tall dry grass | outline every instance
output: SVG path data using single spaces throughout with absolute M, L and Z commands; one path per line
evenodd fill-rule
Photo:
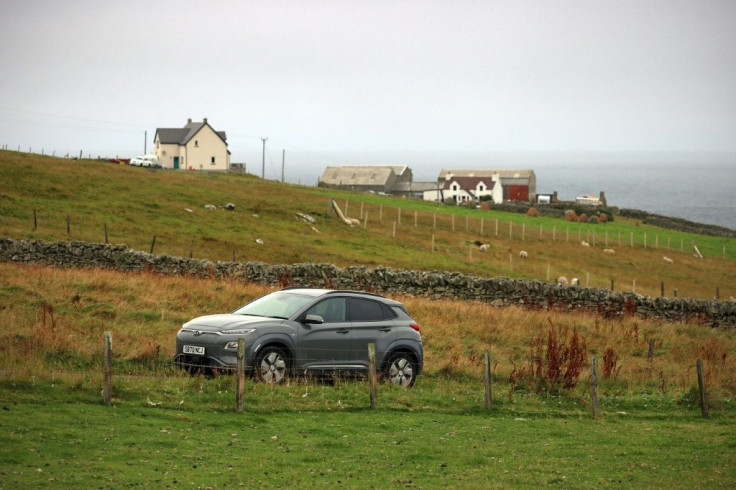
M 708 387 L 715 393 L 733 397 L 736 392 L 736 329 L 711 329 L 703 325 L 644 320 L 635 317 L 605 318 L 589 313 L 538 310 L 519 307 L 496 308 L 486 303 L 398 296 L 422 328 L 425 351 L 426 375 L 456 379 L 481 377 L 484 350 L 490 350 L 494 380 L 508 384 L 514 370 L 527 369 L 536 373 L 540 356 L 543 370 L 547 370 L 550 331 L 556 332 L 558 345 L 569 346 L 574 331 L 580 346 L 585 346 L 585 362 L 578 375 L 581 388 L 585 388 L 590 374 L 590 358 L 595 355 L 608 374 L 601 379 L 603 393 L 685 393 L 695 384 L 695 362 L 700 358 L 706 362 Z M 247 284 L 233 280 L 215 280 L 123 273 L 104 270 L 70 270 L 2 263 L 0 271 L 0 372 L 21 379 L 62 371 L 97 374 L 102 359 L 103 332 L 112 330 L 115 359 L 131 369 L 154 370 L 170 369 L 175 346 L 175 334 L 182 323 L 199 315 L 231 311 L 239 305 L 275 289 L 264 285 Z M 650 339 L 654 348 L 649 358 Z

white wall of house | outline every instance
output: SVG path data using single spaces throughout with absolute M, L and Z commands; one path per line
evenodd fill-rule
M 155 147 L 154 152 L 163 168 L 174 169 L 174 157 L 179 157 L 181 161 L 180 149 L 180 145 L 176 144 L 161 144 L 157 135 L 155 142 Z
M 230 165 L 227 148 L 220 137 L 208 125 L 204 125 L 187 143 L 184 148 L 185 164 L 182 168 L 197 170 L 228 170 Z

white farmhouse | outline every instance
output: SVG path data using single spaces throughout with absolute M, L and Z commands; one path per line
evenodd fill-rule
M 215 131 L 209 124 L 206 117 L 202 122 L 194 122 L 189 118 L 187 124 L 182 128 L 157 128 L 154 140 L 155 147 L 154 152 L 163 168 L 176 169 L 220 171 L 227 171 L 230 167 L 230 153 L 227 146 L 225 131 Z

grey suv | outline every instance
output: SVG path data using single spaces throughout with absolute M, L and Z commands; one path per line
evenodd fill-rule
M 410 316 L 401 303 L 378 295 L 362 292 L 320 289 L 285 289 L 259 298 L 228 314 L 220 314 L 198 317 L 184 324 L 177 334 L 175 363 L 184 369 L 194 372 L 236 369 L 238 338 L 244 337 L 246 344 L 246 369 L 264 382 L 279 383 L 289 376 L 298 375 L 314 375 L 320 377 L 365 376 L 368 372 L 368 343 L 375 343 L 377 369 L 394 384 L 406 387 L 412 386 L 423 367 L 423 348 L 419 326 Z

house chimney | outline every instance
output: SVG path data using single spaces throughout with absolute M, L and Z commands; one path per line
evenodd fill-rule
M 192 119 L 190 118 L 188 118 L 188 124 L 191 124 L 192 123 Z
M 206 124 L 207 124 L 207 119 L 205 116 L 203 119 L 203 123 Z

